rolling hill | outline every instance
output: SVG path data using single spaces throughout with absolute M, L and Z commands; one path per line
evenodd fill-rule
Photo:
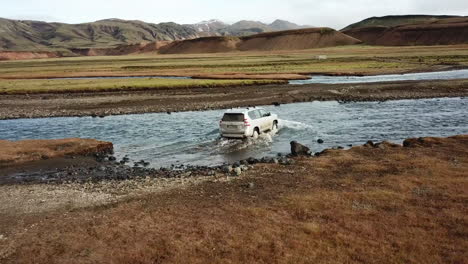
M 335 46 L 350 45 L 361 43 L 360 41 L 330 28 L 312 28 L 310 29 L 305 29 L 271 32 L 242 37 L 226 37 L 222 36 L 201 38 L 181 41 L 175 41 L 159 49 L 159 53 L 166 54 L 210 53 L 240 51 L 263 51 L 286 50 L 293 50 L 308 49 Z
M 368 18 L 356 23 L 354 23 L 342 29 L 341 31 L 345 31 L 359 28 L 374 27 L 392 27 L 401 25 L 412 24 L 418 24 L 436 21 L 442 19 L 452 18 L 456 18 L 458 16 L 449 16 L 445 15 L 441 16 L 429 15 L 395 15 L 397 16 L 392 16 L 374 17 Z
M 384 26 L 377 24 L 373 26 L 354 27 L 341 31 L 348 35 L 361 40 L 365 43 L 370 45 L 393 46 L 429 45 L 449 45 L 464 44 L 468 43 L 468 17 L 453 17 L 449 18 L 438 19 L 432 18 L 428 20 L 417 22 L 413 21 L 413 23 L 394 26 Z

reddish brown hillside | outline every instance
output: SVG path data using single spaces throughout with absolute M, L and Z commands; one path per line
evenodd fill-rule
M 392 27 L 366 27 L 353 29 L 342 32 L 358 39 L 359 39 L 368 44 L 374 45 L 393 46 L 420 45 L 447 45 L 464 44 L 468 43 L 468 18 L 453 18 L 449 19 L 443 19 L 428 23 L 407 25 Z
M 210 37 L 181 41 L 177 41 L 170 44 L 161 49 L 160 53 L 170 54 L 187 53 L 211 53 L 237 51 L 246 51 L 261 50 L 265 51 L 282 50 L 296 50 L 345 45 L 351 45 L 360 43 L 360 41 L 354 38 L 329 28 L 314 28 L 312 29 L 307 29 L 283 31 L 264 33 L 240 38 L 232 37 Z
M 177 54 L 200 53 L 209 53 L 228 52 L 235 51 L 241 40 L 236 37 L 203 37 L 205 38 L 200 38 L 181 41 L 175 41 L 168 45 L 160 49 L 159 53 L 166 54 Z
M 312 28 L 310 29 L 293 30 L 276 32 L 264 33 L 252 36 L 244 37 L 242 42 L 239 46 L 239 50 L 243 51 L 258 50 L 295 50 L 317 48 L 335 46 L 359 44 L 361 41 L 329 28 Z
M 134 44 L 126 45 L 120 45 L 116 47 L 110 48 L 95 48 L 75 49 L 71 49 L 71 51 L 77 54 L 84 56 L 113 56 L 133 54 L 135 53 L 154 52 L 158 50 L 162 47 L 170 43 L 170 41 L 157 41 L 159 42 L 143 43 Z

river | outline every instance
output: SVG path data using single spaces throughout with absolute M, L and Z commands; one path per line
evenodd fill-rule
M 404 138 L 426 136 L 447 136 L 459 134 L 468 134 L 468 98 L 441 98 L 439 99 L 404 100 L 381 102 L 363 102 L 341 103 L 335 101 L 300 103 L 283 105 L 279 107 L 267 106 L 266 109 L 279 115 L 280 130 L 274 135 L 267 134 L 256 140 L 229 140 L 220 138 L 218 130 L 219 121 L 223 114 L 223 110 L 174 113 L 170 114 L 162 113 L 113 116 L 102 118 L 82 117 L 0 120 L 0 139 L 10 140 L 67 138 L 71 137 L 92 138 L 114 142 L 116 156 L 120 158 L 127 155 L 134 160 L 145 160 L 151 162 L 152 167 L 167 167 L 173 164 L 216 165 L 228 162 L 232 162 L 250 157 L 264 157 L 289 152 L 289 142 L 295 140 L 311 147 L 314 152 L 320 151 L 326 148 L 362 144 L 369 140 L 379 141 L 388 140 L 401 143 Z M 319 138 L 324 140 L 324 144 L 316 143 Z

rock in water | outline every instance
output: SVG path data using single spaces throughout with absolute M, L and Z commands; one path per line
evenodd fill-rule
M 291 147 L 291 154 L 294 156 L 310 156 L 311 154 L 311 152 L 309 148 L 295 141 L 293 141 L 290 143 Z

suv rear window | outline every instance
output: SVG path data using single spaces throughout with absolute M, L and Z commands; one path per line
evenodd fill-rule
M 244 114 L 233 114 L 227 113 L 223 115 L 222 121 L 231 122 L 243 122 L 244 120 Z

